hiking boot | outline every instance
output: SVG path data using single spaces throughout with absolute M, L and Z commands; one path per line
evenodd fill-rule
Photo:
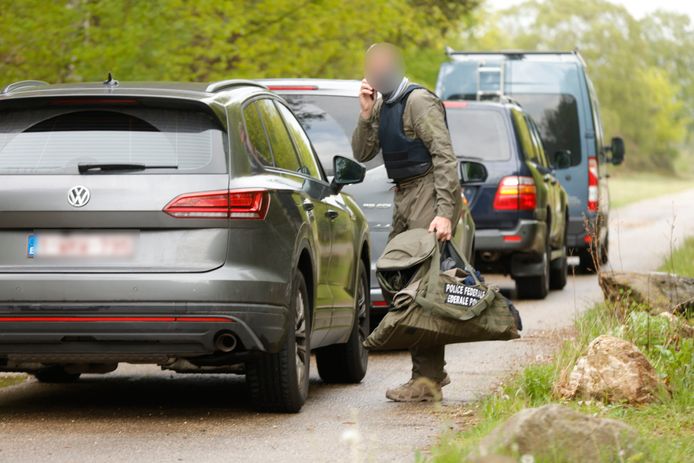
M 451 382 L 451 380 L 448 374 L 446 372 L 444 377 L 439 384 L 441 388 L 442 388 L 450 384 Z
M 400 386 L 386 391 L 386 397 L 391 400 L 397 402 L 421 402 L 442 401 L 441 385 L 425 377 L 420 377 L 411 380 Z

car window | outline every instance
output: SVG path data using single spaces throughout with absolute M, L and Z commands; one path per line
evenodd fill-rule
M 272 99 L 263 99 L 256 102 L 268 135 L 272 152 L 276 167 L 294 172 L 301 171 L 301 166 L 294 147 L 281 116 Z
M 531 138 L 533 142 L 534 150 L 536 154 L 536 158 L 539 165 L 548 168 L 549 164 L 546 159 L 541 138 L 538 130 L 533 120 L 526 115 L 526 119 L 528 127 L 530 131 Z
M 568 150 L 571 154 L 571 166 L 579 165 L 582 159 L 581 150 L 579 118 L 577 101 L 574 96 L 566 94 L 516 94 L 512 96 L 520 103 L 525 111 L 530 115 L 537 125 L 544 144 L 546 153 L 550 154 L 562 150 Z
M 538 159 L 535 151 L 529 129 L 524 116 L 522 112 L 516 109 L 512 109 L 511 111 L 517 138 L 524 157 L 526 161 L 532 161 L 538 164 Z
M 28 175 L 41 174 L 52 175 L 77 173 L 79 164 L 143 164 L 149 166 L 170 166 L 170 169 L 155 169 L 132 172 L 133 175 L 149 175 L 164 172 L 175 174 L 200 173 L 222 173 L 227 172 L 225 134 L 218 122 L 209 114 L 197 111 L 140 107 L 127 108 L 97 107 L 86 109 L 53 107 L 33 109 L 7 110 L 0 113 L 0 174 Z
M 274 164 L 266 132 L 258 110 L 258 102 L 252 102 L 245 107 L 243 112 L 245 123 L 245 128 L 241 135 L 244 143 L 248 152 L 255 156 L 262 164 L 272 166 Z
M 315 149 L 326 175 L 333 175 L 333 157 L 337 155 L 353 158 L 351 139 L 359 117 L 359 102 L 357 97 L 346 96 L 292 94 L 282 95 L 308 135 Z M 364 164 L 368 170 L 378 167 L 383 164 L 382 156 L 379 155 Z
M 295 145 L 297 151 L 302 165 L 310 176 L 318 179 L 322 179 L 319 166 L 314 154 L 313 149 L 309 140 L 301 125 L 296 118 L 287 107 L 280 103 L 275 102 L 286 123 L 287 128 Z
M 447 115 L 448 123 L 452 144 L 456 155 L 462 157 L 480 158 L 486 161 L 504 161 L 510 159 L 511 153 L 511 146 L 503 114 L 498 111 L 483 109 L 447 109 Z

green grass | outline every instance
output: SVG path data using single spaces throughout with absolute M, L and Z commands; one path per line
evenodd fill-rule
M 638 461 L 671 463 L 691 461 L 694 449 L 694 339 L 688 338 L 682 339 L 664 318 L 650 315 L 636 307 L 631 307 L 622 321 L 617 314 L 621 312 L 605 304 L 597 304 L 576 321 L 576 337 L 564 343 L 551 362 L 531 365 L 515 376 L 497 392 L 483 399 L 475 405 L 476 425 L 460 433 L 443 435 L 428 460 L 436 463 L 461 462 L 486 434 L 509 417 L 524 408 L 559 402 L 584 413 L 622 420 L 635 428 L 642 436 L 645 453 L 650 457 Z M 578 357 L 584 353 L 588 343 L 600 334 L 612 334 L 634 342 L 649 359 L 671 391 L 662 390 L 658 400 L 652 404 L 635 407 L 621 404 L 609 405 L 593 401 L 583 402 L 558 399 L 552 391 L 556 380 L 570 371 Z
M 0 376 L 0 388 L 10 386 L 24 382 L 26 379 L 26 375 L 11 375 L 9 376 Z
M 685 276 L 694 277 L 694 237 L 687 238 L 682 246 L 674 250 L 672 254 L 661 267 L 660 270 Z
M 661 174 L 643 174 L 630 173 L 617 176 L 612 176 L 609 181 L 610 202 L 611 206 L 617 208 L 645 199 L 672 194 L 690 189 L 694 189 L 694 178 L 690 177 L 678 177 L 668 176 Z

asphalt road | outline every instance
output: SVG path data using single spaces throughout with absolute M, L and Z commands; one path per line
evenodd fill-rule
M 393 404 L 384 399 L 385 388 L 408 380 L 409 358 L 405 353 L 384 353 L 371 356 L 368 375 L 360 386 L 332 386 L 322 384 L 313 368 L 310 397 L 300 415 L 256 414 L 250 407 L 242 377 L 231 376 L 177 375 L 146 366 L 124 365 L 108 376 L 88 375 L 74 385 L 43 385 L 32 381 L 0 391 L 0 462 L 97 462 L 181 461 L 185 462 L 326 461 L 412 461 L 417 450 L 426 451 L 441 431 L 456 426 L 471 400 L 486 392 L 515 369 L 549 353 L 557 329 L 570 326 L 575 315 L 602 298 L 595 276 L 573 276 L 564 291 L 554 292 L 544 301 L 517 301 L 526 326 L 523 339 L 510 342 L 491 342 L 449 346 L 447 350 L 448 370 L 453 383 L 444 389 L 445 401 L 439 406 L 428 404 Z M 681 242 L 683 235 L 694 235 L 694 190 L 674 196 L 646 201 L 612 212 L 610 262 L 615 269 L 646 270 L 655 269 L 670 250 L 670 241 Z M 503 287 L 512 288 L 510 280 L 494 278 Z

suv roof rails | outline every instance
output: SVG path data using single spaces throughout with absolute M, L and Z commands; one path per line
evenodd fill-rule
M 22 80 L 9 84 L 2 89 L 2 94 L 8 94 L 12 92 L 23 88 L 41 86 L 46 86 L 50 84 L 44 81 L 36 80 Z
M 206 88 L 206 92 L 210 93 L 214 93 L 234 87 L 241 86 L 251 86 L 261 88 L 267 90 L 267 87 L 255 81 L 246 79 L 227 79 L 229 80 L 224 80 L 210 83 Z
M 576 57 L 585 68 L 587 65 L 577 46 L 572 50 L 537 51 L 529 50 L 513 50 L 479 51 L 474 51 L 456 50 L 449 46 L 445 46 L 445 53 L 449 58 L 455 55 L 469 55 L 473 56 L 478 55 L 504 55 L 512 59 L 517 59 L 524 55 L 572 55 Z
M 571 50 L 549 50 L 545 51 L 525 50 L 500 50 L 476 51 L 456 50 L 449 46 L 445 46 L 445 54 L 448 56 L 459 54 L 466 55 L 491 55 L 495 54 L 512 56 L 527 55 L 546 55 L 569 54 L 580 55 L 578 48 Z

